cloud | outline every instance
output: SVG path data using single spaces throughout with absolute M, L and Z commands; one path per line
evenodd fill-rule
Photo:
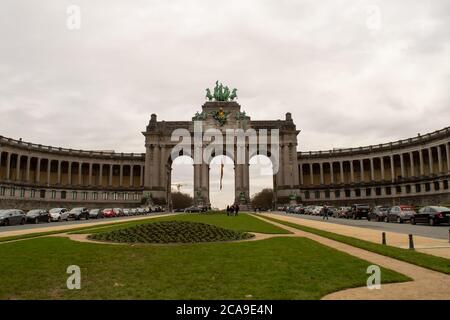
M 254 119 L 283 119 L 286 112 L 291 112 L 297 127 L 302 130 L 299 136 L 299 150 L 313 150 L 376 144 L 413 136 L 448 126 L 450 93 L 450 4 L 446 0 L 427 1 L 367 1 L 363 0 L 321 1 L 214 1 L 208 0 L 180 1 L 87 1 L 47 0 L 34 3 L 23 0 L 4 0 L 0 14 L 0 134 L 33 142 L 81 149 L 105 149 L 126 152 L 144 152 L 144 139 L 141 134 L 152 113 L 157 113 L 160 120 L 188 120 L 204 103 L 204 88 L 212 86 L 216 79 L 238 89 L 239 104 Z M 67 7 L 73 3 L 81 7 L 81 30 L 71 31 L 66 28 Z M 379 28 L 372 29 L 374 7 L 379 11 Z

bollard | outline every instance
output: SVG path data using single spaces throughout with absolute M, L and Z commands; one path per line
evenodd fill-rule
M 450 242 L 450 227 L 449 229 L 449 244 Z
M 386 233 L 384 232 L 382 232 L 382 244 L 385 245 L 386 245 Z
M 410 250 L 414 250 L 414 248 L 413 235 L 411 234 L 409 234 L 409 248 Z

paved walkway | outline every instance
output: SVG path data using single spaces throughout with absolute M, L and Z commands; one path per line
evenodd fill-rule
M 394 284 L 382 284 L 380 289 L 369 290 L 367 287 L 348 289 L 330 294 L 322 298 L 326 300 L 339 300 L 350 299 L 373 300 L 381 299 L 392 300 L 428 299 L 445 300 L 450 299 L 450 275 L 445 274 L 427 269 L 411 264 L 378 254 L 361 249 L 339 242 L 310 233 L 305 232 L 265 219 L 264 215 L 270 216 L 276 218 L 281 218 L 277 215 L 269 214 L 255 216 L 260 219 L 291 232 L 296 236 L 305 237 L 330 247 L 375 264 L 395 271 L 410 277 L 414 281 Z M 291 219 L 282 219 L 284 220 L 298 223 L 298 218 L 286 217 Z
M 381 244 L 382 235 L 382 231 L 375 230 L 371 229 L 332 223 L 325 221 L 320 221 L 307 219 L 303 219 L 301 215 L 296 216 L 277 214 L 259 214 L 262 216 L 266 215 L 279 220 L 287 221 L 314 228 L 335 233 Z M 443 257 L 450 259 L 450 244 L 448 240 L 431 238 L 420 236 L 414 236 L 414 244 L 416 251 Z M 404 248 L 409 248 L 409 240 L 408 235 L 394 232 L 386 232 L 387 244 L 393 246 Z

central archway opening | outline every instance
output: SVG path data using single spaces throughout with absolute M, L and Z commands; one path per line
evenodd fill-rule
M 177 157 L 171 164 L 171 171 L 168 200 L 170 210 L 179 211 L 183 211 L 184 209 L 193 205 L 194 187 L 193 189 L 194 173 L 194 163 L 193 159 L 189 156 L 182 155 Z
M 263 210 L 265 211 L 273 209 L 275 196 L 274 195 L 274 178 L 273 165 L 271 159 L 264 155 L 255 155 L 249 159 L 249 177 L 250 183 L 249 188 L 251 201 L 253 210 Z
M 209 187 L 211 208 L 220 210 L 225 209 L 227 205 L 233 204 L 235 199 L 234 162 L 229 156 L 223 155 L 218 155 L 212 159 L 209 166 L 210 174 Z

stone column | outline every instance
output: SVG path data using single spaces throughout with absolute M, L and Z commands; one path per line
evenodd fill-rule
M 401 175 L 402 179 L 405 178 L 405 173 L 404 160 L 403 153 L 400 153 L 400 159 Z
M 50 159 L 48 159 L 47 166 L 47 185 L 50 185 L 51 181 L 51 166 L 52 160 Z
M 11 162 L 11 153 L 9 152 L 7 153 L 6 170 L 6 180 L 10 180 Z
M 99 166 L 99 174 L 98 185 L 101 186 L 102 186 L 103 180 L 103 163 L 100 163 Z
M 437 148 L 438 160 L 438 173 L 442 173 L 443 172 L 442 159 L 441 151 L 441 147 L 440 145 L 435 148 Z
M 299 166 L 300 182 L 301 185 L 304 185 L 303 167 L 303 163 L 300 163 Z
M 350 182 L 353 183 L 355 182 L 354 175 L 354 171 L 353 160 L 350 160 Z
M 72 163 L 70 160 L 68 163 L 68 184 L 71 185 L 72 185 Z
M 340 169 L 340 182 L 341 184 L 345 183 L 344 173 L 343 166 L 343 161 L 339 161 Z
M 364 182 L 364 163 L 363 159 L 360 159 L 360 174 L 361 174 L 360 178 L 360 182 Z
M 36 183 L 39 183 L 40 181 L 40 176 L 41 162 L 41 158 L 37 158 L 37 165 L 35 175 L 36 173 L 35 179 Z
M 323 167 L 323 163 L 321 162 L 319 163 L 320 169 L 320 184 L 323 185 L 324 183 L 324 176 Z
M 89 163 L 89 169 L 88 184 L 90 186 L 92 185 L 92 181 L 93 169 L 93 163 Z
M 380 159 L 381 175 L 381 180 L 384 181 L 385 179 L 385 171 L 384 162 L 384 158 L 383 155 Z
M 167 175 L 168 177 L 166 154 L 166 148 L 163 146 L 160 151 L 160 171 L 159 169 L 160 178 L 159 180 L 160 186 L 166 189 L 167 183 Z
M 390 157 L 391 174 L 391 180 L 393 183 L 396 179 L 395 174 L 394 162 L 394 158 L 392 154 Z
M 429 169 L 429 173 L 430 175 L 433 174 L 433 161 L 432 148 L 430 148 L 432 147 L 428 148 L 428 153 Z
M 119 166 L 119 186 L 123 186 L 123 166 L 121 163 Z M 161 174 L 162 176 L 162 171 Z
M 210 204 L 209 195 L 209 171 L 210 169 L 208 164 L 204 163 L 201 166 L 201 183 L 202 195 L 204 199 L 205 203 L 205 205 L 209 205 Z
M 410 159 L 410 163 L 411 177 L 415 177 L 415 172 L 414 159 L 413 152 L 409 152 Z
M 146 166 L 142 165 L 140 167 L 140 186 L 143 186 L 144 184 L 144 173 L 145 167 Z
M 310 171 L 310 181 L 311 185 L 314 185 L 314 178 L 313 167 L 313 163 L 309 163 Z
M 330 174 L 331 184 L 334 184 L 334 175 L 333 162 L 330 162 Z
M 114 166 L 115 165 L 111 164 L 109 166 L 109 186 L 112 186 L 113 184 L 113 172 Z
M 134 183 L 134 165 L 130 164 L 130 175 L 129 186 L 132 187 L 133 187 Z
M 30 182 L 30 171 L 31 159 L 30 155 L 27 156 L 26 173 L 26 182 Z
M 370 158 L 370 163 L 371 177 L 371 181 L 374 181 L 375 179 L 374 169 L 374 165 L 373 158 Z
M 144 186 L 148 188 L 152 187 L 152 153 L 153 147 L 149 145 L 146 145 L 145 165 L 145 170 L 144 183 L 140 185 L 146 185 Z M 142 179 L 143 172 L 142 167 L 141 170 L 141 177 Z
M 21 155 L 17 155 L 16 166 L 16 180 L 19 181 L 20 181 L 20 169 L 21 157 L 22 157 Z
M 61 164 L 62 164 L 61 160 L 58 160 L 57 175 L 57 184 L 61 184 Z
M 201 164 L 195 164 L 194 162 L 194 201 L 196 205 L 200 204 L 200 200 L 199 198 L 201 195 Z M 235 187 L 237 187 L 237 181 L 235 181 Z
M 79 162 L 78 165 L 78 185 L 82 185 L 82 162 Z
M 424 174 L 424 168 L 423 155 L 423 151 L 421 148 L 419 151 L 419 159 L 420 171 L 420 175 L 423 176 Z
M 447 166 L 447 172 L 450 172 L 450 148 L 448 143 L 446 143 L 446 150 Z
M 159 146 L 155 146 L 153 149 L 154 151 L 153 160 L 152 162 L 153 166 L 152 170 L 153 170 L 152 174 L 153 178 L 152 185 L 155 186 L 160 186 L 160 170 L 162 170 L 162 168 L 160 168 L 160 148 Z

